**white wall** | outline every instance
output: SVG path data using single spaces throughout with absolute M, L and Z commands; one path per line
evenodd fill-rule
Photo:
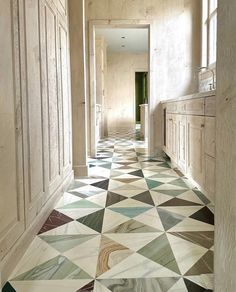
M 144 54 L 120 53 L 108 52 L 107 73 L 106 88 L 107 86 L 107 95 L 105 101 L 105 106 L 107 113 L 107 118 L 108 132 L 114 130 L 118 130 L 124 128 L 134 130 L 135 124 L 135 71 L 148 71 L 148 54 L 142 53 Z
M 235 275 L 236 267 L 236 76 L 235 72 L 236 64 L 236 41 L 235 37 L 236 19 L 236 0 L 219 0 L 218 17 L 218 48 L 217 71 L 217 121 L 216 132 L 217 138 L 216 142 L 217 146 L 216 167 L 216 208 L 215 213 L 216 217 L 215 250 L 215 291 L 220 292 L 224 291 L 231 292 L 236 292 L 236 279 Z

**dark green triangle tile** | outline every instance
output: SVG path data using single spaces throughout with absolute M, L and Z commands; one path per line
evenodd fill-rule
M 93 213 L 85 216 L 81 218 L 77 219 L 77 221 L 85 225 L 98 232 L 101 232 L 103 223 L 104 215 L 104 209 L 102 210 L 100 210 Z
M 214 231 L 191 231 L 187 232 L 170 232 L 170 234 L 188 241 L 206 248 L 209 249 L 214 245 Z
M 151 206 L 150 208 L 148 207 L 123 207 L 117 208 L 113 207 L 115 208 L 108 208 L 113 211 L 121 214 L 126 216 L 130 218 L 133 218 L 151 209 Z
M 157 190 L 158 192 L 163 194 L 175 197 L 186 192 L 187 191 L 189 190 L 187 189 L 183 189 L 181 190 Z
M 79 192 L 74 191 L 70 191 L 69 193 L 78 197 L 82 198 L 86 198 L 89 197 L 85 194 L 83 194 Z
M 128 174 L 132 175 L 137 176 L 139 177 L 142 177 L 143 179 L 144 175 L 142 170 L 138 170 L 130 173 Z
M 85 234 L 87 235 L 43 235 L 39 237 L 46 242 L 51 246 L 57 250 L 62 253 L 73 248 L 74 247 L 79 245 L 93 238 L 98 235 L 89 235 Z
M 173 213 L 168 211 L 161 208 L 157 208 L 157 210 L 163 226 L 166 231 L 173 227 L 183 220 L 185 219 L 185 217 L 178 214 Z
M 168 183 L 169 184 L 185 188 L 189 188 L 188 187 L 185 183 L 181 178 L 174 180 Z
M 109 179 L 108 179 L 106 180 L 105 180 L 92 184 L 92 186 L 100 188 L 106 190 L 108 190 L 109 183 Z
M 103 208 L 103 207 L 96 204 L 88 200 L 83 199 L 78 201 L 77 201 L 67 205 L 63 206 L 57 209 L 69 209 L 86 208 Z
M 110 206 L 122 201 L 127 199 L 128 198 L 121 195 L 111 192 L 108 192 L 107 195 L 106 203 L 106 207 Z
M 201 206 L 201 205 L 194 202 L 192 202 L 185 200 L 177 198 L 174 198 L 158 206 L 162 207 L 161 206 L 165 207 L 170 206 Z
M 14 281 L 22 281 L 45 280 L 51 280 L 74 279 L 91 279 L 91 277 L 87 273 L 63 256 L 58 256 L 54 258 L 38 266 L 37 266 L 30 270 L 20 275 L 13 279 L 11 280 Z
M 4 286 L 2 290 L 2 292 L 16 292 L 16 291 L 11 285 L 8 281 Z
M 146 179 L 146 183 L 147 183 L 149 189 L 152 189 L 160 186 L 164 184 L 161 182 L 148 179 Z
M 154 206 L 155 206 L 154 202 L 151 195 L 149 191 L 145 191 L 147 192 L 144 192 L 133 197 L 131 198 L 141 202 Z
M 173 271 L 178 274 L 181 274 L 177 263 L 170 245 L 167 237 L 165 233 L 157 238 L 138 251 L 138 253 L 151 260 Z
M 195 213 L 190 216 L 190 218 L 203 222 L 209 224 L 214 225 L 214 214 L 206 207 L 205 207 L 201 209 Z
M 191 276 L 205 274 L 213 274 L 213 260 L 214 256 L 212 251 L 209 250 L 209 251 L 194 264 L 195 265 L 191 267 L 185 275 L 186 276 Z
M 213 292 L 213 290 L 207 289 L 206 289 L 203 287 L 198 285 L 187 279 L 184 279 L 185 284 L 188 291 L 189 292 Z

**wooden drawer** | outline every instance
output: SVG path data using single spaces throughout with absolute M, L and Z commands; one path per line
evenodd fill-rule
M 179 114 L 186 114 L 186 101 L 179 101 L 177 105 L 177 110 Z
M 196 115 L 203 116 L 205 113 L 204 107 L 205 105 L 204 98 L 199 98 L 201 99 L 187 100 L 185 101 L 186 111 L 185 113 L 189 115 Z
M 205 116 L 211 116 L 215 117 L 216 115 L 216 97 L 214 96 L 210 96 L 212 97 L 207 97 L 205 100 Z

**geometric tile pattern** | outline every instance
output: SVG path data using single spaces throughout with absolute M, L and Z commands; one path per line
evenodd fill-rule
M 79 292 L 84 291 L 107 292 L 112 291 L 189 292 L 213 291 L 214 207 L 208 199 L 178 171 L 160 157 L 148 157 L 147 152 L 147 145 L 142 141 L 137 139 L 139 134 L 121 132 L 99 142 L 97 155 L 89 159 L 89 176 L 74 181 L 60 200 L 19 263 L 4 288 L 3 292 L 36 292 L 40 291 Z

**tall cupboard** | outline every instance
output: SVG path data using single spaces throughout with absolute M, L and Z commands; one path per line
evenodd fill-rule
M 0 2 L 0 39 L 3 44 L 3 50 L 0 55 L 0 135 L 0 253 L 2 281 L 5 281 L 13 253 L 20 254 L 13 251 L 19 240 L 26 235 L 30 227 L 37 224 L 52 207 L 54 202 L 73 178 L 71 150 L 71 104 L 70 81 L 70 62 L 69 58 L 67 0 L 11 0 Z

